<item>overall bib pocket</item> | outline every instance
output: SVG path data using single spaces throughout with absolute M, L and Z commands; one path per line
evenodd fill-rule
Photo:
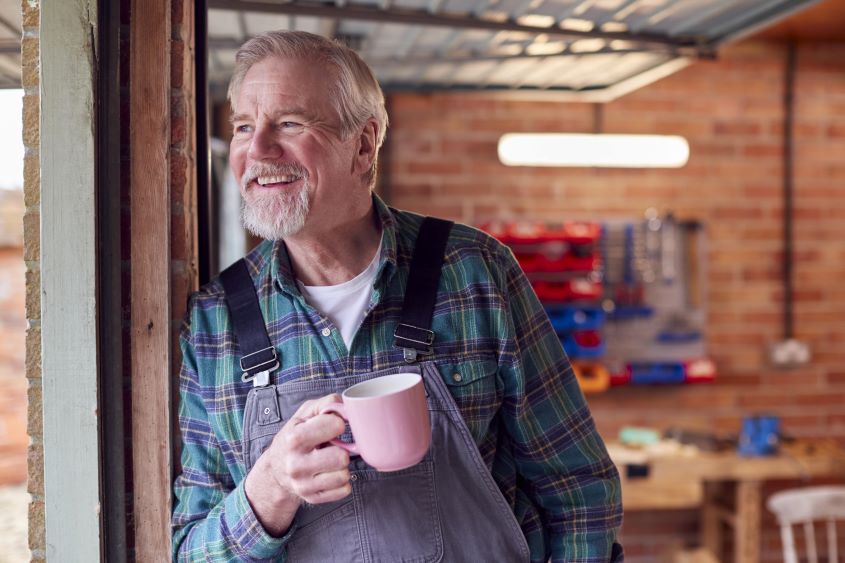
M 354 472 L 353 497 L 362 527 L 361 532 L 367 561 L 398 563 L 434 563 L 442 560 L 444 549 L 435 487 L 434 464 L 429 458 L 412 467 L 398 472 L 379 472 L 371 469 Z
M 271 444 L 280 427 L 279 426 L 271 433 L 260 436 L 253 436 L 248 442 L 244 444 L 244 459 L 245 467 L 250 469 L 254 466 L 258 459 Z
M 298 512 L 295 520 L 297 527 L 287 547 L 287 561 L 294 563 L 348 563 L 362 560 L 358 529 L 354 513 L 354 506 L 351 498 L 347 497 L 341 501 L 316 505 L 303 506 Z

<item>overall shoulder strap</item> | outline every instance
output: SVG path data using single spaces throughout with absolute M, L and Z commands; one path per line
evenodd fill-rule
M 220 274 L 220 280 L 223 286 L 233 328 L 241 356 L 240 365 L 243 372 L 242 380 L 246 382 L 252 380 L 261 374 L 265 374 L 262 379 L 267 380 L 267 374 L 279 367 L 277 352 L 271 344 L 254 285 L 245 261 L 240 259 Z M 256 380 L 256 385 L 266 385 L 266 382 Z
M 394 333 L 394 345 L 403 349 L 406 362 L 414 362 L 419 354 L 427 355 L 433 352 L 434 333 L 431 329 L 433 313 L 441 271 L 444 259 L 444 253 L 453 222 L 427 216 L 423 221 L 418 234 L 411 262 L 408 280 L 406 287 L 400 321 Z

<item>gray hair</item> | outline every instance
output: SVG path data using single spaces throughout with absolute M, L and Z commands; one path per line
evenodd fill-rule
M 384 141 L 388 120 L 383 93 L 372 71 L 355 51 L 344 45 L 315 34 L 299 31 L 270 31 L 257 36 L 246 42 L 237 52 L 234 71 L 229 85 L 227 97 L 233 106 L 241 88 L 245 76 L 252 66 L 269 57 L 287 58 L 326 63 L 335 69 L 335 82 L 330 91 L 330 98 L 340 120 L 340 134 L 343 139 L 357 133 L 367 120 L 373 118 L 377 121 L 376 144 L 376 155 L 372 167 L 365 176 L 370 186 L 374 187 L 376 175 L 378 152 Z

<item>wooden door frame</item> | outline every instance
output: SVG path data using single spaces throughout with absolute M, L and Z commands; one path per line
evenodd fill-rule
M 170 189 L 171 99 L 171 4 L 170 0 L 131 0 L 129 64 L 130 68 L 129 147 L 130 165 L 130 287 L 131 303 L 130 310 L 133 498 L 136 561 L 154 561 L 169 557 L 172 462 L 170 437 L 171 401 L 171 308 L 170 237 L 171 215 Z
M 136 561 L 169 560 L 171 550 L 170 519 L 172 507 L 172 486 L 180 443 L 174 423 L 178 393 L 178 349 L 176 335 L 187 304 L 187 293 L 196 288 L 197 276 L 204 266 L 203 237 L 196 244 L 196 224 L 206 221 L 199 203 L 207 177 L 207 144 L 203 115 L 196 110 L 204 87 L 198 84 L 198 58 L 203 56 L 204 31 L 197 24 L 205 15 L 205 2 L 192 0 L 126 0 L 131 2 L 130 37 L 129 137 L 131 305 L 130 309 L 133 503 Z

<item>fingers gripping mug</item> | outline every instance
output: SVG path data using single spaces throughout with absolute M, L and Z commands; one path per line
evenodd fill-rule
M 323 414 L 331 411 L 348 421 L 355 442 L 348 443 L 335 438 L 331 443 L 363 458 L 368 464 L 383 472 L 401 470 L 419 463 L 428 451 L 431 440 L 431 427 L 422 377 L 415 373 L 400 373 L 376 378 L 349 387 L 342 394 L 342 403 L 330 405 L 322 410 Z

